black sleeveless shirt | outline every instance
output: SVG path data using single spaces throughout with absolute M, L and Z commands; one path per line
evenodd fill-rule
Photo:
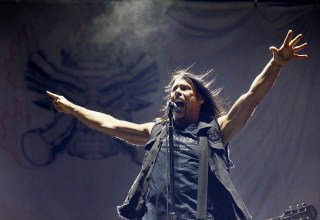
M 173 136 L 174 138 L 174 151 L 175 181 L 175 207 L 177 219 L 196 219 L 197 199 L 198 170 L 199 162 L 199 139 L 197 135 L 198 127 L 195 123 L 183 129 L 175 127 Z M 170 181 L 169 178 L 169 157 L 168 140 L 165 140 L 162 145 L 157 157 L 151 177 L 146 201 L 147 212 L 142 219 L 145 220 L 153 220 L 168 219 L 167 214 L 168 203 L 167 202 L 168 198 L 170 198 L 168 185 Z M 212 214 L 209 213 L 213 210 L 213 205 L 209 196 L 208 207 L 208 212 L 207 219 L 213 219 Z
M 175 172 L 176 207 L 177 219 L 181 220 L 186 219 L 196 219 L 197 172 L 198 171 L 199 155 L 198 149 L 199 147 L 197 135 L 204 134 L 208 135 L 209 149 L 209 154 L 208 199 L 207 219 L 213 220 L 237 220 L 252 219 L 248 211 L 239 194 L 236 190 L 229 173 L 229 168 L 232 164 L 228 158 L 228 147 L 223 146 L 219 126 L 216 120 L 212 120 L 210 123 L 204 122 L 199 122 L 198 125 L 192 125 L 184 129 L 180 129 L 176 128 L 174 141 L 176 146 L 175 153 Z M 121 218 L 131 220 L 135 219 L 152 220 L 168 219 L 166 215 L 168 194 L 167 187 L 169 180 L 167 176 L 166 168 L 167 154 L 167 146 L 165 138 L 166 132 L 164 124 L 157 123 L 153 129 L 149 140 L 145 147 L 146 153 L 141 170 L 138 175 L 129 191 L 125 201 L 122 205 L 117 207 L 118 213 Z

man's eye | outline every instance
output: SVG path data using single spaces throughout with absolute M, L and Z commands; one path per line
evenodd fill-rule
M 185 86 L 180 89 L 184 91 L 185 91 L 189 89 L 189 87 Z

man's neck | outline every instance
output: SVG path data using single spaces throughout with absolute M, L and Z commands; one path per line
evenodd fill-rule
M 198 124 L 199 120 L 200 119 L 192 120 L 187 120 L 183 118 L 177 118 L 179 119 L 174 119 L 174 122 L 177 127 L 178 125 L 178 127 L 183 129 L 192 124 Z

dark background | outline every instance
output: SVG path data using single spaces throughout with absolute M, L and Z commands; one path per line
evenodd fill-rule
M 304 35 L 301 43 L 308 42 L 309 46 L 304 52 L 308 54 L 308 60 L 296 60 L 284 67 L 273 88 L 260 104 L 246 126 L 231 142 L 231 157 L 236 167 L 230 172 L 236 185 L 254 219 L 265 219 L 281 215 L 290 205 L 295 206 L 304 202 L 320 208 L 320 159 L 319 138 L 320 72 L 319 66 L 320 14 L 318 1 L 152 1 L 146 0 L 124 1 L 22 1 L 2 1 L 0 5 L 0 101 L 0 218 L 6 220 L 88 220 L 117 219 L 116 206 L 122 203 L 138 171 L 143 149 L 136 149 L 114 139 L 109 139 L 87 129 L 70 117 L 56 113 L 44 92 L 48 90 L 62 94 L 74 102 L 92 109 L 109 113 L 119 118 L 137 122 L 147 122 L 159 116 L 164 94 L 163 89 L 171 72 L 178 68 L 193 66 L 191 70 L 199 74 L 213 69 L 212 77 L 216 78 L 215 87 L 223 87 L 221 94 L 231 106 L 240 95 L 246 92 L 254 78 L 264 67 L 271 58 L 269 46 L 280 46 L 289 29 Z

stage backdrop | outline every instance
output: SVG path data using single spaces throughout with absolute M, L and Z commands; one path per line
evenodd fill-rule
M 319 144 L 320 80 L 320 7 L 314 4 L 297 6 L 276 4 L 230 3 L 224 4 L 195 2 L 174 4 L 169 1 L 132 0 L 103 3 L 96 1 L 65 1 L 44 3 L 39 1 L 4 3 L 0 4 L 0 161 L 0 220 L 94 220 L 117 219 L 116 206 L 122 203 L 139 170 L 143 149 L 136 148 L 91 130 L 70 116 L 55 112 L 50 100 L 45 94 L 46 89 L 63 95 L 74 102 L 91 109 L 108 113 L 118 118 L 138 122 L 147 122 L 160 115 L 160 109 L 163 103 L 164 87 L 172 70 L 192 66 L 193 72 L 202 73 L 214 68 L 212 76 L 216 78 L 215 86 L 223 87 L 221 94 L 232 105 L 240 95 L 246 92 L 254 78 L 271 58 L 269 46 L 280 46 L 288 30 L 292 29 L 295 34 L 302 33 L 304 37 L 301 43 L 308 42 L 308 59 L 295 61 L 284 67 L 272 90 L 261 103 L 248 123 L 231 143 L 231 158 L 236 166 L 231 172 L 234 181 L 254 219 L 264 219 L 281 215 L 289 205 L 295 206 L 304 202 L 320 208 L 320 148 Z

